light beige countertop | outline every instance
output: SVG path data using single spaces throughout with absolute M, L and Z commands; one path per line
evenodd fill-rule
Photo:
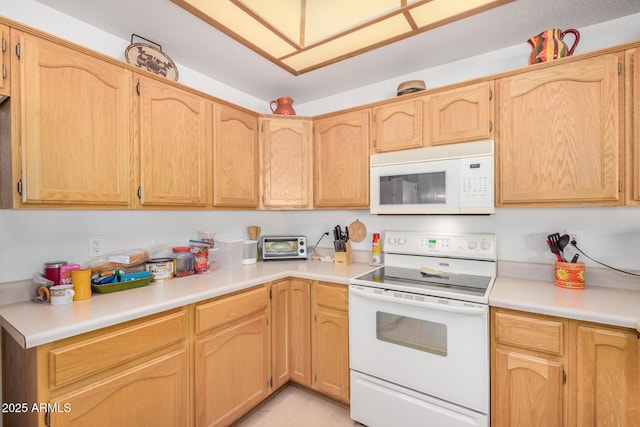
M 0 306 L 0 325 L 19 343 L 25 348 L 33 347 L 157 313 L 283 278 L 292 277 L 348 284 L 350 279 L 377 268 L 364 263 L 356 263 L 346 266 L 337 266 L 330 262 L 296 260 L 261 262 L 230 269 L 218 269 L 206 275 L 197 275 L 160 282 L 154 282 L 144 287 L 105 294 L 94 294 L 89 299 L 58 306 L 27 301 Z
M 593 322 L 637 329 L 640 333 L 640 288 L 634 289 L 615 288 L 607 286 L 596 286 L 587 284 L 582 290 L 557 287 L 552 280 L 537 280 L 524 278 L 499 276 L 494 285 L 489 300 L 491 306 L 506 308 Z

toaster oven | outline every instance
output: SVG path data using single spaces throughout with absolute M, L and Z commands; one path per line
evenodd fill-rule
M 304 236 L 263 236 L 261 239 L 261 251 L 263 260 L 302 259 L 307 259 L 308 255 L 306 237 Z

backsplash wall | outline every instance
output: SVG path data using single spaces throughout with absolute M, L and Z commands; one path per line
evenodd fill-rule
M 389 229 L 440 232 L 480 232 L 497 234 L 498 260 L 538 263 L 552 263 L 555 259 L 546 246 L 546 235 L 552 232 L 562 232 L 567 228 L 583 230 L 583 240 L 578 246 L 596 260 L 621 268 L 640 270 L 640 207 L 599 208 L 499 209 L 492 215 L 473 216 L 371 215 L 367 210 L 309 211 L 115 211 L 0 210 L 0 283 L 29 279 L 34 271 L 41 271 L 44 262 L 61 259 L 82 264 L 88 259 L 88 236 L 97 234 L 105 236 L 105 248 L 107 252 L 138 248 L 153 249 L 185 244 L 201 230 L 217 231 L 216 238 L 247 238 L 246 227 L 250 225 L 260 225 L 263 234 L 302 234 L 307 236 L 309 245 L 314 245 L 324 232 L 339 224 L 345 226 L 358 219 L 367 226 L 368 234 L 363 242 L 353 244 L 353 250 L 370 251 L 372 233 Z M 321 241 L 319 247 L 332 248 L 330 235 Z M 594 267 L 598 265 L 582 257 L 588 266 Z

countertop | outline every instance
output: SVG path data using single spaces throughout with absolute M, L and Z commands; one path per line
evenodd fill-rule
M 154 282 L 144 287 L 105 294 L 93 294 L 91 298 L 58 306 L 27 301 L 0 306 L 0 324 L 23 348 L 29 348 L 175 308 L 283 278 L 292 277 L 348 284 L 350 279 L 366 273 L 378 267 L 362 263 L 356 263 L 346 266 L 337 266 L 330 262 L 296 260 L 261 262 L 229 269 L 218 269 L 206 275 L 197 275 L 160 282 Z
M 351 279 L 378 268 L 365 263 L 356 263 L 346 266 L 337 266 L 331 262 L 297 260 L 262 262 L 230 269 L 218 269 L 207 275 L 198 275 L 152 283 L 145 287 L 106 294 L 95 294 L 89 299 L 60 306 L 55 306 L 27 301 L 0 306 L 0 324 L 19 343 L 25 348 L 29 348 L 208 299 L 279 279 L 290 277 L 325 281 L 347 285 Z M 637 329 L 640 333 L 640 287 L 634 289 L 587 285 L 583 290 L 564 289 L 555 286 L 553 281 L 499 275 L 495 282 L 489 298 L 489 305 L 494 306 Z
M 640 291 L 633 289 L 624 289 L 601 286 L 585 285 L 585 289 L 567 289 L 555 286 L 554 281 L 537 280 L 522 278 L 499 276 L 496 280 L 489 298 L 490 306 L 506 308 L 593 322 L 637 329 L 640 333 Z

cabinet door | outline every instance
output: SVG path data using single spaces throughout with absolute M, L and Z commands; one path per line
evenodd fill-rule
M 509 350 L 497 349 L 495 353 L 495 377 L 491 380 L 496 382 L 495 393 L 492 397 L 492 426 L 499 427 L 516 427 L 563 426 L 563 369 L 561 364 L 554 361 L 528 355 Z
M 207 175 L 208 157 L 211 138 L 207 113 L 211 107 L 206 99 L 194 94 L 140 75 L 138 79 L 139 107 L 139 143 L 140 187 L 138 194 L 141 206 L 205 206 L 207 202 Z
M 310 283 L 308 280 L 296 279 L 290 279 L 290 375 L 292 380 L 296 382 L 307 386 L 311 386 L 311 314 L 310 291 Z
M 52 400 L 51 405 L 56 409 L 50 412 L 50 426 L 83 426 L 92 427 L 98 425 L 129 426 L 134 427 L 146 425 L 151 426 L 170 426 L 189 425 L 189 392 L 188 353 L 186 349 L 180 349 L 142 364 L 136 367 Z
M 428 96 L 425 100 L 429 112 L 425 126 L 428 131 L 428 145 L 436 145 L 492 138 L 493 121 L 493 82 L 485 82 L 477 84 L 449 90 Z
M 569 426 L 610 426 L 629 427 L 638 425 L 638 396 L 638 332 L 630 330 L 609 328 L 573 322 L 572 329 L 574 340 L 573 347 L 573 362 L 570 374 L 569 415 Z
M 262 197 L 262 206 L 266 208 L 287 208 L 308 209 L 312 208 L 312 185 L 313 173 L 311 120 L 298 119 L 264 118 L 260 120 L 261 126 L 261 149 L 260 153 L 261 161 Z
M 0 97 L 3 95 L 9 95 L 10 91 L 10 53 L 11 49 L 10 36 L 10 28 L 4 24 L 0 24 L 0 65 Z
M 618 68 L 623 59 L 621 52 L 541 68 L 498 80 L 499 104 L 498 179 L 499 197 L 502 205 L 540 205 L 549 206 L 616 205 L 621 203 L 619 188 L 622 153 L 622 100 L 623 80 L 619 77 Z
M 272 390 L 276 390 L 289 381 L 291 368 L 290 363 L 291 345 L 290 326 L 292 321 L 291 316 L 291 297 L 290 282 L 288 279 L 274 283 L 271 288 L 271 324 L 272 362 L 271 366 Z
M 631 51 L 627 57 L 627 63 L 629 64 L 627 68 L 628 72 L 627 78 L 629 83 L 627 86 L 633 89 L 627 97 L 626 107 L 628 124 L 627 129 L 627 137 L 629 141 L 627 166 L 629 170 L 627 175 L 631 178 L 628 184 L 628 204 L 636 205 L 640 203 L 640 48 Z
M 227 426 L 261 402 L 269 394 L 269 345 L 266 313 L 260 313 L 248 319 L 195 341 L 195 417 L 197 426 Z
M 214 187 L 213 194 L 214 206 L 227 207 L 256 207 L 258 203 L 258 120 L 257 116 L 227 106 L 215 104 L 214 109 L 214 128 L 213 179 Z
M 346 402 L 349 402 L 349 372 L 348 349 L 348 316 L 346 312 L 315 307 L 312 337 L 312 352 L 313 388 Z
M 423 147 L 423 102 L 421 98 L 417 99 L 413 98 L 411 100 L 382 105 L 373 108 L 373 152 L 382 152 Z
M 369 110 L 364 110 L 340 114 L 317 120 L 314 124 L 314 208 L 366 208 L 369 204 L 369 137 L 370 115 Z
M 20 60 L 14 55 L 13 70 L 20 69 L 20 78 L 12 77 L 14 100 L 20 103 L 21 126 L 22 180 L 22 202 L 26 204 L 87 205 L 124 208 L 128 206 L 131 192 L 131 162 L 130 158 L 131 136 L 131 72 L 121 67 L 26 33 L 13 32 L 12 41 L 20 44 Z

